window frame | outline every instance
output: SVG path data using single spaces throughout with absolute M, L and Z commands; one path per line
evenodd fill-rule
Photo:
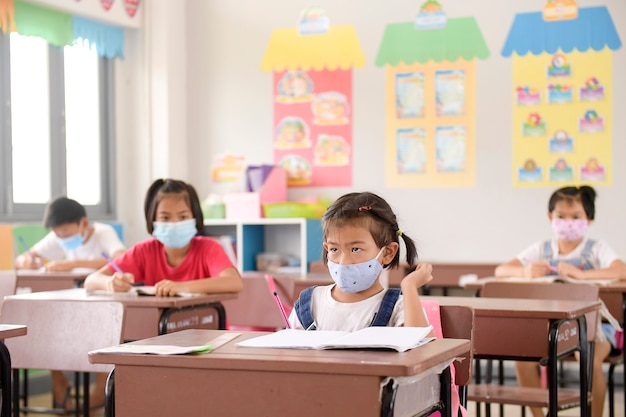
M 10 34 L 0 32 L 0 104 L 0 187 L 0 221 L 9 222 L 41 222 L 46 204 L 18 204 L 13 201 L 12 154 L 10 56 Z M 114 100 L 115 83 L 113 59 L 98 57 L 100 128 L 100 203 L 95 205 L 85 205 L 89 218 L 105 220 L 114 220 L 116 215 L 115 186 L 115 133 Z M 64 48 L 48 45 L 49 61 L 48 75 L 50 80 L 50 182 L 51 198 L 67 194 L 65 117 Z

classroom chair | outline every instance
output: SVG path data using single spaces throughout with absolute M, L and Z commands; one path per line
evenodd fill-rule
M 285 327 L 285 322 L 266 279 L 263 272 L 247 272 L 242 275 L 243 288 L 236 299 L 222 301 L 227 313 L 229 329 L 236 330 L 275 331 Z M 295 285 L 293 278 L 277 276 L 273 280 L 277 294 L 283 302 L 288 315 L 291 308 L 290 303 L 286 300 L 292 300 Z
M 17 276 L 15 270 L 11 269 L 12 270 L 0 270 L 0 310 L 6 296 L 13 295 L 15 294 L 17 282 Z
M 27 335 L 6 340 L 5 343 L 11 354 L 14 386 L 19 387 L 19 369 L 59 370 L 79 372 L 83 374 L 82 397 L 79 387 L 75 387 L 74 399 L 76 404 L 75 415 L 89 416 L 89 372 L 109 372 L 113 367 L 109 365 L 91 364 L 88 360 L 88 352 L 97 349 L 116 345 L 121 342 L 124 319 L 124 305 L 115 301 L 40 300 L 27 300 L 16 298 L 7 298 L 2 306 L 1 321 L 7 324 L 23 324 L 27 326 Z M 65 413 L 65 410 L 20 407 L 19 388 L 13 391 L 13 412 L 15 417 L 19 416 L 20 411 L 24 412 Z M 83 406 L 80 410 L 81 397 Z
M 481 297 L 511 298 L 534 299 L 595 301 L 599 299 L 599 291 L 597 286 L 591 285 L 558 283 L 560 284 L 497 282 L 486 282 L 480 293 Z M 505 404 L 523 406 L 522 415 L 525 415 L 524 407 L 538 407 L 545 408 L 549 407 L 549 399 L 548 390 L 544 388 L 538 388 L 503 385 L 502 374 L 501 371 L 499 384 L 481 383 L 471 385 L 468 389 L 468 400 L 477 402 L 478 415 L 480 415 L 480 403 L 486 403 L 486 417 L 490 417 L 490 404 L 499 404 L 501 416 Z M 558 409 L 562 410 L 580 406 L 580 394 L 579 389 L 571 389 L 559 388 L 558 393 Z M 591 341 L 595 335 L 598 311 L 586 314 L 587 332 Z M 590 382 L 593 362 L 593 343 L 589 350 L 589 365 L 586 371 Z M 590 390 L 587 397 L 591 400 Z
M 434 331 L 437 337 L 473 340 L 474 318 L 474 312 L 472 308 L 465 306 L 440 306 L 436 300 L 421 300 L 421 304 Z M 466 409 L 467 405 L 467 388 L 471 381 L 471 375 L 473 355 L 473 347 L 469 352 L 453 364 L 453 373 L 452 378 L 454 382 L 453 391 L 453 407 L 457 407 L 457 404 Z M 458 417 L 464 416 L 462 409 L 458 407 Z M 458 398 L 458 404 L 454 396 L 455 394 Z M 451 416 L 455 416 L 454 409 Z M 458 393 L 454 392 L 458 389 Z

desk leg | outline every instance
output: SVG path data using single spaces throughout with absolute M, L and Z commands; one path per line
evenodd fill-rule
M 16 417 L 20 417 L 19 388 L 19 369 L 14 369 L 13 372 L 13 383 L 17 389 L 13 390 L 13 416 Z
M 109 374 L 106 382 L 105 395 L 105 402 L 104 417 L 115 417 L 115 390 L 114 383 L 115 377 L 114 373 L 115 369 L 112 369 Z
M 592 369 L 589 365 L 589 343 L 587 340 L 587 325 L 585 316 L 577 318 L 579 332 L 578 337 L 579 338 L 578 347 L 580 354 L 579 370 L 580 378 L 580 401 L 581 417 L 590 417 L 590 409 L 588 399 L 588 394 L 590 390 L 590 381 Z M 565 321 L 555 321 L 550 324 L 549 339 L 548 368 L 549 410 L 548 416 L 558 416 L 558 338 L 560 325 Z
M 440 399 L 444 406 L 444 409 L 442 415 L 444 417 L 452 417 L 452 400 L 451 396 L 452 394 L 451 385 L 452 383 L 450 366 L 454 366 L 452 364 L 443 371 L 440 376 Z
M 383 388 L 382 396 L 381 401 L 381 417 L 393 416 L 394 411 L 394 407 L 397 390 L 394 386 L 394 380 L 389 380 L 387 384 Z
M 0 382 L 2 385 L 2 405 L 0 413 L 1 417 L 9 417 L 11 412 L 12 391 L 11 372 L 11 361 L 9 352 L 4 343 L 0 340 L 0 361 L 1 371 Z

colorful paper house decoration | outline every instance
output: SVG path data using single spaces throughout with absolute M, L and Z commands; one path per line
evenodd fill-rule
M 436 26 L 419 28 L 419 14 L 416 22 L 387 24 L 375 64 L 386 69 L 386 136 L 385 173 L 386 185 L 392 187 L 469 187 L 475 184 L 475 105 L 476 59 L 487 59 L 489 51 L 474 17 L 446 18 L 436 2 L 427 2 L 426 6 L 436 9 L 432 12 L 438 16 Z
M 273 71 L 274 128 L 273 135 L 274 163 L 284 168 L 288 174 L 288 186 L 352 186 L 352 123 L 353 119 L 352 92 L 352 68 L 364 67 L 365 57 L 353 26 L 331 26 L 321 33 L 303 34 L 303 24 L 298 28 L 275 29 L 272 33 L 261 64 L 262 70 Z
M 578 8 L 577 13 L 562 19 L 545 20 L 546 11 L 517 14 L 502 50 L 502 56 L 512 57 L 513 73 L 512 97 L 513 118 L 512 135 L 513 163 L 512 167 L 513 185 L 521 187 L 558 187 L 568 183 L 592 183 L 598 185 L 610 185 L 612 181 L 612 116 L 613 51 L 622 46 L 608 9 L 603 6 Z M 534 160 L 543 174 L 539 177 L 530 175 L 524 167 L 529 159 Z M 529 115 L 540 114 L 544 128 L 529 127 Z M 567 132 L 567 138 L 563 138 L 561 132 Z

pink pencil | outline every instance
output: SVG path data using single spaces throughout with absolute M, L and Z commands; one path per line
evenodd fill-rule
M 276 302 L 280 310 L 286 325 L 286 328 L 291 329 L 288 319 L 287 315 L 281 300 L 277 293 L 278 292 L 273 292 Z

